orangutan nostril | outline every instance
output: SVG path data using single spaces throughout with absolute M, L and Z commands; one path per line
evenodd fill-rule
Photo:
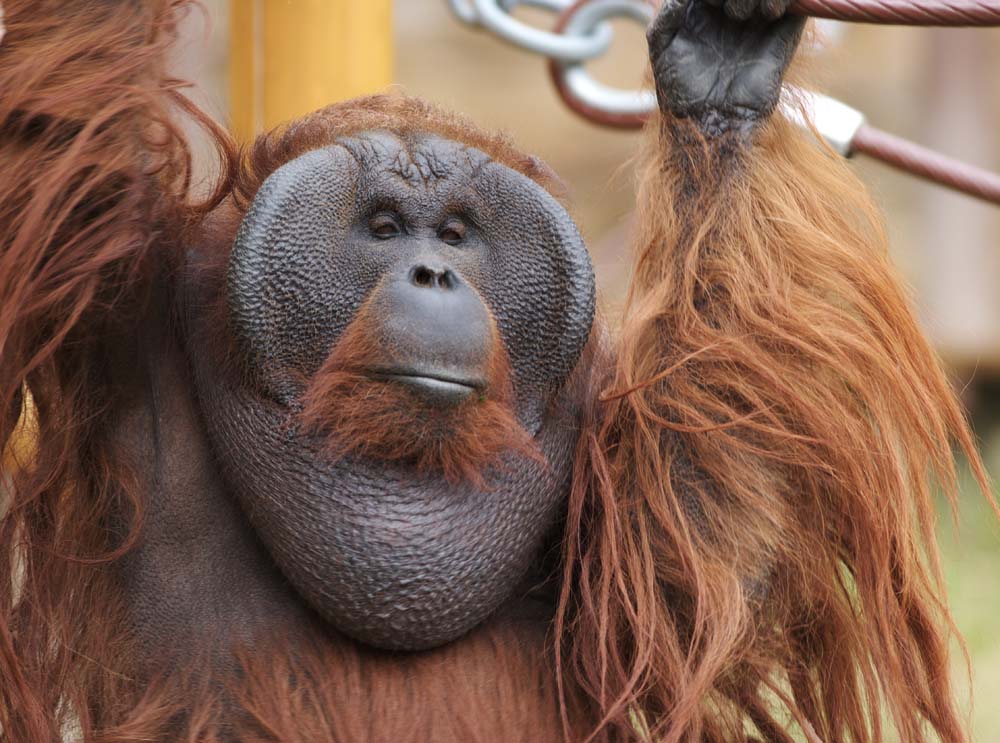
M 424 288 L 431 288 L 435 286 L 436 282 L 436 276 L 434 272 L 425 266 L 418 266 L 413 269 L 411 273 L 411 280 L 414 285 Z

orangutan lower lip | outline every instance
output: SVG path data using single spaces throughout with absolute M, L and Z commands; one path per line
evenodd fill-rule
M 483 379 L 473 376 L 457 375 L 452 373 L 408 368 L 378 368 L 370 370 L 373 375 L 380 378 L 395 378 L 403 380 L 429 380 L 451 385 L 460 386 L 477 390 L 483 390 L 486 385 Z
M 485 382 L 480 380 L 454 376 L 450 374 L 417 370 L 383 370 L 373 371 L 373 376 L 406 384 L 431 397 L 456 402 L 467 398 L 474 393 L 478 393 L 485 389 Z
M 405 383 L 414 384 L 434 390 L 449 393 L 469 394 L 477 390 L 474 386 L 464 383 L 441 379 L 436 377 L 404 375 L 393 375 L 393 378 Z

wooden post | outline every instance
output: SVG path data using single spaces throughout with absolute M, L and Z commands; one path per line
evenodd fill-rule
M 234 133 L 244 141 L 267 128 L 340 100 L 381 90 L 392 81 L 392 25 L 391 0 L 230 0 L 230 80 L 231 120 Z

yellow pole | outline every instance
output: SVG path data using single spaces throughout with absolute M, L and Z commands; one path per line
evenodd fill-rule
M 34 452 L 37 433 L 37 412 L 33 403 L 30 393 L 26 391 L 19 420 L 7 441 L 6 447 L 0 450 L 0 470 L 4 473 L 11 473 L 29 464 Z M 0 476 L 0 516 L 3 515 L 4 505 L 3 480 Z
M 392 81 L 392 27 L 391 0 L 230 0 L 230 90 L 232 127 L 235 134 L 245 140 L 274 125 L 344 99 L 381 90 Z

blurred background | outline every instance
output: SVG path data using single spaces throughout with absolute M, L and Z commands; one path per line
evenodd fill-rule
M 483 126 L 507 131 L 522 148 L 543 158 L 565 179 L 572 197 L 572 210 L 593 253 L 603 305 L 613 317 L 628 281 L 628 256 L 624 251 L 633 203 L 632 162 L 639 134 L 602 129 L 583 120 L 564 107 L 551 86 L 544 60 L 458 22 L 444 0 L 201 0 L 205 10 L 189 16 L 176 60 L 177 74 L 196 83 L 191 95 L 216 116 L 243 134 L 342 97 L 393 87 L 466 114 Z M 971 411 L 987 463 L 995 478 L 1000 478 L 1000 209 L 893 172 L 878 163 L 857 159 L 855 166 L 885 211 L 896 260 L 910 284 L 926 330 L 935 343 Z M 1000 30 L 899 28 L 824 23 L 815 53 L 816 86 L 863 111 L 874 125 L 993 171 L 1000 171 Z M 1000 741 L 1000 526 L 970 485 L 964 492 L 956 525 L 942 505 L 940 533 L 951 603 L 971 656 L 971 689 L 958 648 L 955 663 L 977 742 Z M 588 67 L 601 82 L 632 88 L 642 85 L 646 62 L 643 29 L 626 20 L 613 23 L 615 37 L 610 52 Z M 280 84 L 280 75 L 313 75 L 322 83 L 305 92 Z M 519 7 L 514 17 L 544 28 L 552 25 L 551 14 Z M 298 58 L 281 61 L 273 51 L 292 45 Z

